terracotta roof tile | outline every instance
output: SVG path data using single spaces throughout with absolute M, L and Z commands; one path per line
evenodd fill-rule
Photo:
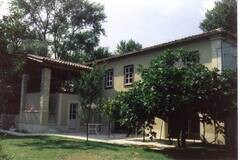
M 40 63 L 44 64 L 45 65 L 49 65 L 51 66 L 65 68 L 66 70 L 70 69 L 79 70 L 90 70 L 93 68 L 85 65 L 80 64 L 67 61 L 59 60 L 60 59 L 55 59 L 47 57 L 39 56 L 40 55 L 27 54 L 27 59 Z

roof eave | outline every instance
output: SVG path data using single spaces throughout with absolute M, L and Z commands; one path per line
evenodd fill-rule
M 203 33 L 196 35 L 190 36 L 176 40 L 160 44 L 148 47 L 135 51 L 123 54 L 124 55 L 114 55 L 110 57 L 105 58 L 97 60 L 87 63 L 84 64 L 89 65 L 96 63 L 104 63 L 108 61 L 113 60 L 120 58 L 123 58 L 128 56 L 132 56 L 138 53 L 141 53 L 153 50 L 160 49 L 160 48 L 163 49 L 166 47 L 171 47 L 171 46 L 194 41 L 205 38 L 216 35 L 222 36 L 223 35 L 229 36 L 231 38 L 235 40 L 237 39 L 237 36 L 229 32 L 222 29 L 217 29 L 215 30 Z

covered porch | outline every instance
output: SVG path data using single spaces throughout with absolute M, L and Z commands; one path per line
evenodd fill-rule
M 91 70 L 91 67 L 69 62 L 33 55 L 27 55 L 26 59 L 26 63 L 24 67 L 24 74 L 22 75 L 21 90 L 21 99 L 19 117 L 17 121 L 17 130 L 24 132 L 79 132 L 84 131 L 84 120 L 80 117 L 84 117 L 84 113 L 81 111 L 81 107 L 79 101 L 79 97 L 74 90 L 73 79 L 81 76 L 81 73 Z M 95 114 L 92 118 L 92 122 L 97 123 L 101 123 L 101 117 Z

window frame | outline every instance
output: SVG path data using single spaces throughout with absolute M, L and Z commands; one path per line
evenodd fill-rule
M 114 70 L 112 67 L 111 69 L 107 69 L 105 72 L 105 79 L 104 83 L 105 89 L 112 89 L 114 86 Z M 108 77 L 107 78 L 109 72 L 112 72 L 112 82 L 111 80 L 112 84 L 111 86 L 109 85 L 107 85 L 109 80 Z
M 78 103 L 74 102 L 71 102 L 69 108 L 69 120 L 76 120 L 77 118 L 77 114 L 78 110 L 77 112 L 78 107 Z
M 125 87 L 128 86 L 129 86 L 133 85 L 134 79 L 134 65 L 132 64 L 130 65 L 124 66 L 123 73 L 124 74 L 123 79 L 123 83 Z M 128 74 L 132 74 L 132 76 L 129 75 L 128 77 L 128 81 L 130 81 L 131 78 L 132 80 L 132 82 L 125 83 L 127 82 L 125 81 L 127 77 L 126 76 Z M 126 69 L 132 67 L 132 73 L 130 73 L 129 70 L 127 74 L 126 73 Z

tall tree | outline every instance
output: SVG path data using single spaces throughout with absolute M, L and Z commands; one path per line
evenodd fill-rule
M 10 10 L 10 18 L 18 15 L 18 21 L 22 24 L 31 32 L 35 33 L 35 39 L 49 45 L 51 50 L 55 55 L 56 58 L 65 59 L 70 57 L 71 55 L 86 54 L 92 51 L 98 44 L 99 38 L 104 32 L 102 25 L 106 17 L 103 10 L 104 10 L 102 5 L 96 3 L 92 3 L 86 0 L 19 0 L 12 0 Z
M 93 61 L 98 59 L 105 58 L 111 56 L 111 54 L 108 48 L 104 47 L 98 47 L 92 51 L 87 57 L 86 55 L 85 61 Z
M 24 45 L 24 40 L 27 39 L 31 39 L 35 36 L 34 35 L 29 29 L 28 26 L 20 21 L 19 20 L 20 16 L 17 14 L 9 16 L 3 16 L 3 17 L 0 21 L 0 41 L 2 42 L 1 45 L 1 53 L 18 53 L 23 45 Z
M 236 109 L 236 86 L 234 80 L 234 75 L 224 71 L 221 75 L 217 70 L 210 70 L 205 66 L 199 63 L 199 54 L 190 52 L 180 49 L 177 50 L 167 50 L 155 59 L 151 61 L 149 68 L 141 68 L 142 83 L 145 88 L 144 92 L 146 93 L 143 99 L 145 104 L 151 107 L 159 118 L 168 121 L 168 118 L 173 116 L 178 123 L 176 130 L 178 134 L 178 146 L 185 146 L 186 131 L 187 127 L 186 128 L 187 121 L 193 119 L 198 113 L 205 114 L 212 120 L 216 122 L 217 121 L 223 122 L 227 118 L 221 115 L 227 115 Z
M 131 39 L 127 41 L 124 40 L 120 41 L 118 45 L 117 46 L 116 53 L 120 54 L 124 54 L 130 52 L 138 50 L 142 48 L 142 45 L 139 43 Z
M 89 131 L 88 126 L 93 109 L 99 105 L 100 105 L 101 99 L 102 84 L 103 76 L 103 70 L 101 67 L 99 68 L 94 67 L 91 71 L 87 72 L 81 74 L 79 79 L 76 79 L 75 84 L 76 89 L 80 99 L 81 107 L 84 113 L 84 114 L 80 116 L 84 116 L 84 119 L 86 123 L 86 132 L 87 142 L 88 140 L 88 134 L 89 136 L 88 129 Z
M 117 102 L 115 98 L 106 98 L 108 99 L 103 99 L 102 103 L 101 104 L 101 112 L 103 115 L 104 116 L 108 119 L 108 138 L 110 138 L 111 130 L 111 123 L 114 122 L 118 121 L 120 118 L 120 107 L 118 105 L 118 100 Z
M 141 82 L 138 82 L 134 84 L 133 88 L 126 92 L 117 92 L 117 94 L 112 98 L 105 101 L 103 101 L 102 110 L 105 115 L 107 115 L 110 121 L 116 121 L 120 122 L 121 125 L 126 127 L 128 129 L 127 138 L 133 131 L 142 132 L 143 134 L 143 140 L 145 140 L 145 130 L 147 129 L 151 129 L 153 124 L 154 124 L 154 117 L 155 113 L 151 111 L 153 111 L 150 107 L 152 106 L 149 106 L 145 105 L 144 101 L 145 89 Z M 153 134 L 153 132 L 150 133 Z
M 151 107 L 151 106 L 146 105 L 146 103 L 144 103 L 144 93 L 145 89 L 142 83 L 140 82 L 139 82 L 134 84 L 134 87 L 127 92 L 125 92 L 120 96 L 123 102 L 121 104 L 120 115 L 121 119 L 120 121 L 121 123 L 129 128 L 129 131 L 127 136 L 134 130 L 141 131 L 143 135 L 143 142 L 145 139 L 145 130 L 147 129 L 151 129 L 153 124 L 154 124 L 154 113 Z
M 0 89 L 1 87 L 0 94 L 0 113 L 10 113 L 13 108 L 10 108 L 13 106 L 9 105 L 14 101 L 15 103 L 20 97 L 20 92 L 18 92 L 20 87 L 21 83 L 19 83 L 19 80 L 21 80 L 22 67 L 24 64 L 24 60 L 23 58 L 19 56 L 15 57 L 8 56 L 5 54 L 0 54 L 1 63 L 0 64 Z
M 224 28 L 224 29 L 233 33 L 237 33 L 237 1 L 235 0 L 223 0 L 215 2 L 215 7 L 211 10 L 207 10 L 206 14 L 205 12 L 206 19 L 203 20 L 200 24 L 200 28 L 204 31 L 209 31 L 218 28 Z

